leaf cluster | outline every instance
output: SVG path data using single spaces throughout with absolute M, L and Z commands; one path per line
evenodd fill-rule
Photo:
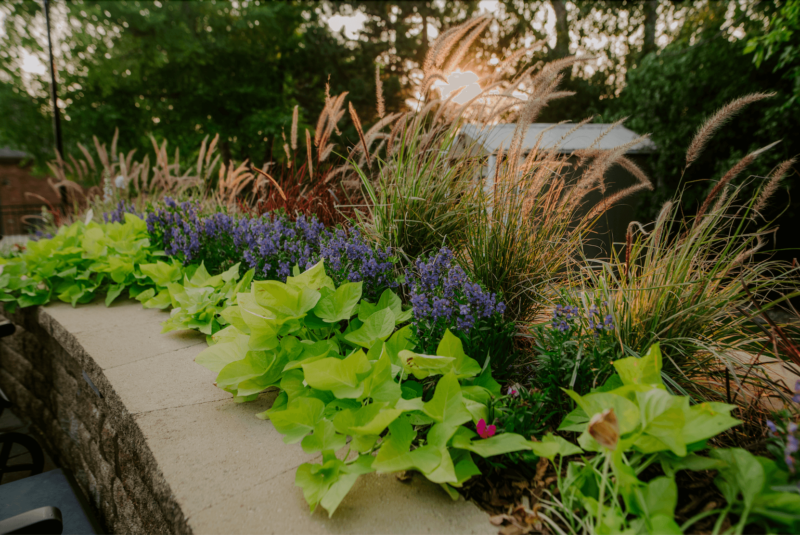
M 133 298 L 152 285 L 151 278 L 138 267 L 155 260 L 156 250 L 151 247 L 145 222 L 132 214 L 125 214 L 125 221 L 106 224 L 79 221 L 59 229 L 57 234 L 50 239 L 28 242 L 26 251 L 17 257 L 0 261 L 0 301 L 9 312 L 17 308 L 46 304 L 53 298 L 75 305 L 92 301 L 96 296 L 105 295 L 105 301 L 108 306 L 127 289 Z
M 233 394 L 236 402 L 255 400 L 264 389 L 277 386 L 279 393 L 271 408 L 257 416 L 270 420 L 287 443 L 300 443 L 306 453 L 322 453 L 322 464 L 306 463 L 297 469 L 296 484 L 302 488 L 312 511 L 320 504 L 331 516 L 360 474 L 416 470 L 457 497 L 455 489 L 479 472 L 472 454 L 487 457 L 524 449 L 552 459 L 557 454 L 577 453 L 579 449 L 552 435 L 537 444 L 511 432 L 479 440 L 471 425 L 488 418 L 487 402 L 501 391 L 490 372 L 464 353 L 461 341 L 447 330 L 434 355 L 417 353 L 411 326 L 397 328 L 412 317 L 392 290 L 386 290 L 376 304 L 362 299 L 362 283 L 346 283 L 336 288 L 321 262 L 301 274 L 297 268 L 287 281 L 255 281 L 250 293 L 238 293 L 236 305 L 226 308 L 221 315 L 231 325 L 212 336 L 213 344 L 199 355 L 195 361 L 217 374 L 217 386 Z
M 163 323 L 162 333 L 177 330 L 194 329 L 207 335 L 212 335 L 228 323 L 219 315 L 224 308 L 236 303 L 236 295 L 248 288 L 253 278 L 254 270 L 250 270 L 240 277 L 238 263 L 222 273 L 214 276 L 210 275 L 203 264 L 189 266 L 185 269 L 174 258 L 170 265 L 160 261 L 140 266 L 141 270 L 151 276 L 156 286 L 138 295 L 137 299 L 142 302 L 144 307 L 164 309 L 172 307 L 170 318 Z
M 620 354 L 614 324 L 602 321 L 604 317 L 609 318 L 607 305 L 596 299 L 590 308 L 580 301 L 567 298 L 563 301 L 566 305 L 558 305 L 552 319 L 551 326 L 536 326 L 531 332 L 535 357 L 532 364 L 531 383 L 541 394 L 543 403 L 547 408 L 542 416 L 559 422 L 571 409 L 570 401 L 564 397 L 562 389 L 570 389 L 582 394 L 587 394 L 598 386 L 604 384 L 613 371 L 612 362 Z
M 163 332 L 185 329 L 194 329 L 210 336 L 229 323 L 219 315 L 223 309 L 235 303 L 237 294 L 248 289 L 255 273 L 252 269 L 240 276 L 240 263 L 219 274 L 211 276 L 203 264 L 183 266 L 176 258 L 162 260 L 164 253 L 151 246 L 146 224 L 134 214 L 125 213 L 119 217 L 125 222 L 100 223 L 79 221 L 61 227 L 53 238 L 29 242 L 25 251 L 17 257 L 0 260 L 0 302 L 9 313 L 20 307 L 45 305 L 55 298 L 73 305 L 91 302 L 95 297 L 105 295 L 106 306 L 110 305 L 127 290 L 129 296 L 141 302 L 145 308 L 172 309 L 170 318 L 163 323 Z
M 579 406 L 564 419 L 559 430 L 580 432 L 578 442 L 584 450 L 598 452 L 597 456 L 589 460 L 569 462 L 564 479 L 558 479 L 563 508 L 580 507 L 594 519 L 593 532 L 668 533 L 681 534 L 695 522 L 717 513 L 716 534 L 729 512 L 736 512 L 740 517 L 734 531 L 741 533 L 744 527 L 755 520 L 770 521 L 796 529 L 800 517 L 797 513 L 800 495 L 775 489 L 776 484 L 786 484 L 787 477 L 773 461 L 755 456 L 741 449 L 713 449 L 705 456 L 699 454 L 713 437 L 741 423 L 730 415 L 735 406 L 719 403 L 690 404 L 689 397 L 668 394 L 661 378 L 662 360 L 657 343 L 642 358 L 630 357 L 616 361 L 614 367 L 617 373 L 604 386 L 585 396 L 566 391 Z M 724 509 L 702 512 L 680 526 L 674 520 L 679 493 L 674 474 L 680 470 L 715 470 L 719 470 L 715 483 L 728 502 Z M 644 482 L 638 477 L 649 465 L 658 463 L 664 475 Z M 614 415 L 613 424 L 598 434 L 597 422 L 610 411 Z M 608 478 L 609 465 L 615 478 Z M 587 527 L 586 520 L 573 519 Z

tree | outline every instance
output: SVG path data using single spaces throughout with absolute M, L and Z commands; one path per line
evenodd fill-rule
M 0 81 L 0 129 L 0 147 L 8 146 L 28 153 L 39 166 L 43 165 L 46 155 L 52 155 L 52 147 L 54 146 L 52 124 L 49 119 L 50 106 L 47 97 L 33 97 L 23 90 L 11 83 Z
M 780 144 L 762 155 L 737 179 L 739 183 L 752 175 L 765 176 L 778 164 L 800 153 L 800 140 L 795 134 L 800 128 L 800 116 L 796 109 L 784 110 L 784 104 L 794 93 L 794 83 L 779 71 L 772 70 L 778 63 L 776 56 L 766 60 L 761 70 L 743 56 L 747 41 L 732 34 L 737 27 L 747 36 L 759 30 L 770 11 L 753 11 L 747 6 L 733 14 L 734 24 L 724 15 L 728 5 L 710 3 L 690 16 L 677 39 L 662 51 L 645 56 L 638 67 L 628 71 L 626 87 L 612 105 L 609 118 L 629 117 L 626 125 L 637 132 L 650 133 L 659 150 L 652 160 L 650 172 L 656 183 L 655 191 L 640 204 L 638 217 L 643 221 L 652 221 L 665 200 L 674 196 L 680 185 L 687 187 L 682 200 L 684 209 L 691 214 L 720 177 L 749 152 L 781 139 Z M 681 179 L 686 160 L 685 152 L 697 129 L 712 113 L 734 99 L 753 92 L 777 92 L 775 97 L 748 106 L 714 136 L 697 161 L 693 162 L 685 177 Z M 800 227 L 800 203 L 794 198 L 790 203 L 774 202 L 769 217 L 775 217 L 788 208 L 781 220 L 780 247 L 800 246 L 797 233 L 790 229 Z M 791 188 L 794 184 L 788 179 L 785 184 Z
M 355 52 L 380 64 L 382 69 L 387 112 L 399 111 L 406 108 L 405 100 L 415 98 L 418 86 L 422 79 L 421 68 L 430 45 L 439 33 L 474 16 L 478 8 L 478 0 L 436 2 L 428 0 L 422 1 L 385 2 L 351 0 L 343 2 L 329 3 L 330 7 L 343 14 L 350 14 L 357 10 L 367 17 L 358 39 L 347 43 Z M 374 84 L 371 88 L 374 95 Z
M 794 84 L 794 93 L 784 104 L 782 109 L 787 110 L 792 107 L 800 106 L 800 48 L 796 40 L 800 35 L 800 0 L 788 0 L 773 17 L 767 30 L 762 33 L 756 33 L 748 42 L 745 53 L 753 52 L 753 60 L 757 67 L 761 67 L 763 62 L 777 56 L 773 69 L 774 72 L 782 72 L 782 75 Z
M 301 105 L 301 130 L 316 123 L 316 113 L 322 108 L 327 74 L 334 74 L 347 82 L 371 72 L 370 64 L 350 59 L 311 6 L 302 2 L 261 2 L 231 3 L 160 1 L 127 1 L 111 2 L 88 0 L 59 6 L 72 28 L 60 44 L 59 73 L 60 97 L 64 104 L 64 135 L 67 152 L 74 151 L 76 143 L 91 144 L 92 134 L 105 140 L 119 127 L 122 147 L 149 151 L 151 133 L 160 139 L 166 139 L 186 157 L 196 150 L 205 136 L 220 134 L 220 149 L 224 159 L 249 160 L 258 164 L 281 154 L 282 140 L 274 142 L 290 124 L 293 106 Z M 30 110 L 38 109 L 39 114 L 49 113 L 41 98 L 49 88 L 45 77 L 32 89 L 33 97 L 22 95 L 24 84 L 17 74 L 21 62 L 23 46 L 41 54 L 41 46 L 32 35 L 42 8 L 36 3 L 15 2 L 6 6 L 6 32 L 0 69 L 21 96 L 14 101 L 20 122 L 41 123 Z M 367 94 L 350 94 L 357 106 L 364 106 Z M 49 143 L 38 148 L 29 147 L 34 153 L 52 153 Z M 1 126 L 5 139 L 13 134 Z

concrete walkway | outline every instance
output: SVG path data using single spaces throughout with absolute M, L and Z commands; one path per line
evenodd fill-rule
M 270 422 L 257 419 L 254 415 L 270 407 L 276 393 L 262 394 L 256 403 L 235 404 L 229 394 L 213 386 L 214 374 L 194 363 L 194 358 L 206 347 L 204 336 L 188 331 L 160 335 L 160 324 L 168 315 L 162 311 L 144 310 L 138 302 L 126 301 L 107 308 L 101 303 L 73 307 L 58 302 L 40 310 L 39 320 L 70 353 L 82 350 L 95 378 L 100 373 L 106 380 L 96 380 L 103 390 L 110 387 L 123 406 L 116 409 L 131 414 L 153 458 L 192 533 L 496 533 L 485 514 L 470 502 L 451 500 L 442 489 L 417 475 L 406 484 L 391 475 L 363 475 L 330 520 L 322 508 L 310 515 L 300 488 L 294 485 L 296 467 L 315 458 L 304 453 L 298 444 L 285 444 Z M 80 348 L 66 346 L 78 343 Z

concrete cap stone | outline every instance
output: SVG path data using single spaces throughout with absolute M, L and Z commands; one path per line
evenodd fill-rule
M 133 446 L 147 449 L 157 466 L 191 530 L 197 533 L 440 533 L 444 534 L 497 533 L 484 512 L 465 500 L 453 501 L 440 487 L 415 474 L 411 482 L 401 482 L 392 475 L 369 474 L 360 478 L 331 519 L 321 507 L 311 515 L 300 488 L 293 484 L 298 465 L 320 459 L 304 453 L 299 444 L 285 444 L 271 423 L 254 417 L 271 406 L 277 393 L 273 391 L 261 394 L 256 402 L 236 405 L 229 394 L 213 386 L 214 374 L 193 362 L 195 357 L 206 347 L 203 335 L 187 332 L 161 334 L 160 322 L 169 316 L 157 310 L 144 310 L 137 301 L 123 301 L 107 309 L 102 302 L 75 307 L 59 303 L 41 309 L 51 323 L 62 327 L 51 331 L 69 340 L 58 340 L 66 348 L 77 343 L 84 349 L 84 358 L 93 360 L 144 438 Z

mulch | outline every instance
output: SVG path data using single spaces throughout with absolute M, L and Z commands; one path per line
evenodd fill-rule
M 541 457 L 536 465 L 520 464 L 503 468 L 480 466 L 483 475 L 472 478 L 460 489 L 463 496 L 477 504 L 491 515 L 490 521 L 498 527 L 498 535 L 523 535 L 540 533 L 549 534 L 554 532 L 540 516 L 540 499 L 559 495 L 559 490 L 556 486 L 557 476 L 553 463 Z M 703 512 L 724 507 L 725 500 L 713 481 L 716 475 L 715 471 L 694 472 L 681 470 L 675 475 L 679 493 L 675 517 L 676 522 L 681 525 L 692 517 Z M 711 515 L 691 525 L 685 533 L 689 535 L 712 532 L 718 515 Z M 651 465 L 640 475 L 640 479 L 647 481 L 664 474 L 658 465 Z M 723 532 L 731 525 L 727 518 L 722 527 Z M 567 461 L 562 464 L 565 473 Z M 559 523 L 555 517 L 548 518 Z

